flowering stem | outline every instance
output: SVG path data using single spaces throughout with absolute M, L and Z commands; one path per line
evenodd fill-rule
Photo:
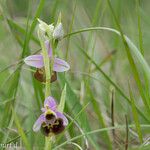
M 45 137 L 45 146 L 44 150 L 51 150 L 52 149 L 51 146 L 51 138 L 49 137 Z
M 45 70 L 46 79 L 45 86 L 45 98 L 48 98 L 46 97 L 50 96 L 51 93 L 50 88 L 51 72 L 51 67 L 49 58 L 48 53 L 47 49 L 46 51 L 45 41 L 43 33 L 39 30 L 38 34 L 39 36 L 40 43 L 42 48 L 42 52 Z M 45 137 L 45 146 L 44 150 L 51 150 L 51 138 L 49 137 Z
M 51 73 L 50 61 L 49 60 L 48 51 L 46 49 L 45 45 L 45 41 L 43 37 L 42 38 L 42 34 L 40 30 L 39 31 L 39 35 L 40 43 L 42 48 L 42 52 L 44 64 L 45 70 L 46 79 L 45 86 L 45 97 L 46 99 L 49 95 L 50 97 L 51 92 L 50 91 L 50 87 Z

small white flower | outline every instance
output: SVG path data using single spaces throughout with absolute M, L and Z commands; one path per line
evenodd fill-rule
M 59 23 L 55 28 L 53 34 L 54 39 L 58 39 L 58 40 L 62 39 L 62 38 L 64 34 L 62 23 Z
M 54 31 L 54 27 L 51 23 L 49 26 L 48 24 L 49 27 L 49 29 L 52 33 Z
M 45 34 L 47 32 L 48 35 L 51 39 L 54 29 L 54 28 L 53 24 L 47 25 L 49 24 L 47 24 L 43 21 L 39 19 L 38 18 L 39 23 L 39 27 L 41 31 L 43 31 Z
M 44 22 L 42 20 L 38 19 L 39 23 L 39 27 L 42 31 L 46 32 L 46 30 L 48 27 L 48 25 Z

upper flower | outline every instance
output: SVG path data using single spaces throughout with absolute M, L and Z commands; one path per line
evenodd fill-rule
M 53 39 L 52 38 L 56 40 L 61 40 L 63 38 L 64 34 L 63 27 L 61 21 L 61 19 L 59 18 L 57 23 L 55 27 L 54 28 L 53 24 L 48 25 L 48 24 L 43 21 L 39 19 L 38 18 L 39 24 L 39 28 L 45 33 L 46 33 L 49 39 Z
M 54 98 L 50 96 L 46 98 L 44 102 L 44 108 L 41 109 L 43 113 L 40 116 L 35 123 L 33 127 L 33 131 L 37 132 L 37 131 L 41 130 L 44 135 L 46 136 L 50 136 L 52 134 L 58 134 L 62 132 L 68 124 L 68 121 L 66 117 L 61 112 L 57 110 L 57 106 Z
M 44 66 L 43 55 L 41 54 L 37 55 L 31 55 L 25 58 L 24 61 L 27 65 L 38 68 L 43 68 Z M 63 72 L 69 70 L 70 68 L 69 64 L 65 61 L 59 58 L 54 57 L 53 71 L 59 72 Z M 48 51 L 48 54 L 51 61 L 52 55 L 52 49 L 48 40 L 45 42 L 45 45 Z

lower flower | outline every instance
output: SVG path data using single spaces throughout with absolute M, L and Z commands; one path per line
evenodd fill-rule
M 46 136 L 56 135 L 62 132 L 68 124 L 68 120 L 67 119 L 63 114 L 64 113 L 62 113 L 57 110 L 57 106 L 55 101 L 53 97 L 49 96 L 44 102 L 44 108 L 41 109 L 43 113 L 40 116 L 35 123 L 33 127 L 33 131 L 37 132 L 37 131 L 41 130 L 42 133 Z

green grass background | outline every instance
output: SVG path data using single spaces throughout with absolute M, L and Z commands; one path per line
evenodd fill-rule
M 67 60 L 71 67 L 70 71 L 58 74 L 58 80 L 52 84 L 52 94 L 59 102 L 62 90 L 66 82 L 67 85 L 65 111 L 68 116 L 70 124 L 65 133 L 55 137 L 53 144 L 53 149 L 97 149 L 95 150 L 104 149 L 148 149 L 150 148 L 148 139 L 150 135 L 150 69 L 149 65 L 150 61 L 150 40 L 150 21 L 149 17 L 150 11 L 149 7 L 150 1 L 130 0 L 114 0 L 110 2 L 109 0 L 1 0 L 0 3 L 0 143 L 18 143 L 19 146 L 27 149 L 43 150 L 45 137 L 40 132 L 36 133 L 32 132 L 32 127 L 40 112 L 44 99 L 44 85 L 40 83 L 33 78 L 33 74 L 34 68 L 30 68 L 23 63 L 23 58 L 38 51 L 40 47 L 37 37 L 37 17 L 50 24 L 56 22 L 60 11 L 62 14 L 62 21 L 65 33 L 64 37 L 59 43 L 57 50 L 57 55 L 61 58 Z

